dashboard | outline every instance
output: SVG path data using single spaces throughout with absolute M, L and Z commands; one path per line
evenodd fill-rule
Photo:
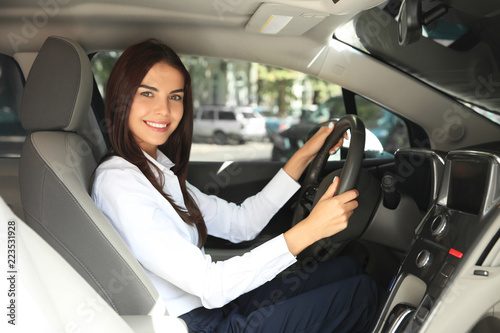
M 410 149 L 399 151 L 396 155 L 396 172 L 398 191 L 409 193 L 424 215 L 417 227 L 409 248 L 394 280 L 375 331 L 380 332 L 418 332 L 424 328 L 435 327 L 441 313 L 453 307 L 446 304 L 452 295 L 455 300 L 473 293 L 463 288 L 457 294 L 457 285 L 464 287 L 470 281 L 489 278 L 492 274 L 491 267 L 500 266 L 499 232 L 500 188 L 500 157 L 497 153 L 477 150 L 457 150 L 445 154 L 428 150 L 419 150 Z M 495 306 L 491 304 L 478 302 L 478 307 Z

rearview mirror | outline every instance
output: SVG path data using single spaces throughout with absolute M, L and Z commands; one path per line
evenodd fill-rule
M 403 46 L 418 41 L 422 34 L 422 13 L 421 0 L 403 0 L 400 9 L 398 16 L 396 17 L 397 21 L 398 31 L 398 39 L 399 45 Z

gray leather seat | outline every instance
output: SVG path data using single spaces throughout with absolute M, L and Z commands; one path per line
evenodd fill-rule
M 96 291 L 119 315 L 146 315 L 166 312 L 155 288 L 143 270 L 107 219 L 94 203 L 89 194 L 90 180 L 94 170 L 106 149 L 104 141 L 90 107 L 93 83 L 90 61 L 81 47 L 73 41 L 57 37 L 49 37 L 40 50 L 27 79 L 21 107 L 21 120 L 24 128 L 30 132 L 23 147 L 20 164 L 20 188 L 26 222 L 62 256 Z

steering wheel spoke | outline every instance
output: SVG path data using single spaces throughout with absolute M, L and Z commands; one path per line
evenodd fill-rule
M 314 184 L 314 185 L 309 186 L 305 191 L 302 198 L 303 200 L 303 202 L 307 202 L 311 204 L 313 203 L 318 189 L 318 184 Z
M 304 212 L 300 214 L 302 215 L 303 214 L 305 218 L 310 212 L 311 212 L 314 205 L 314 201 L 317 193 L 319 184 L 313 184 L 304 189 L 301 193 L 299 197 L 298 204 Z

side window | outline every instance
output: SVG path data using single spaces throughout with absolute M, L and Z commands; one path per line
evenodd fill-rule
M 236 118 L 235 113 L 234 113 L 230 111 L 220 111 L 218 112 L 219 120 L 230 120 L 228 121 L 234 120 L 232 121 L 236 120 Z
M 0 54 L 0 157 L 19 157 L 26 135 L 26 131 L 22 127 L 18 114 L 20 109 L 22 93 L 24 86 L 24 79 L 20 68 L 14 59 L 6 55 Z
M 340 118 L 346 114 L 345 106 L 343 100 L 342 96 L 335 96 L 326 100 L 326 101 L 319 105 L 315 112 L 309 113 L 309 118 L 306 120 L 319 124 L 328 121 L 332 119 L 336 119 Z
M 106 94 L 106 87 L 109 76 L 114 65 L 117 59 L 118 59 L 122 52 L 110 51 L 104 52 L 97 52 L 91 56 L 91 64 L 93 72 L 97 85 L 102 97 L 104 98 Z
M 243 112 L 242 112 L 243 117 L 247 119 L 257 118 L 257 116 L 258 118 L 257 113 Z
M 211 110 L 206 110 L 204 111 L 200 111 L 202 112 L 201 117 L 202 120 L 214 120 L 215 118 L 215 111 Z
M 367 138 L 365 145 L 365 150 L 378 150 L 377 149 L 393 154 L 397 149 L 410 147 L 409 135 L 405 122 L 400 118 L 391 112 L 368 100 L 356 94 L 355 99 L 357 113 L 363 120 L 365 127 L 369 130 L 370 134 Z M 375 140 L 374 136 L 378 139 L 379 140 Z

